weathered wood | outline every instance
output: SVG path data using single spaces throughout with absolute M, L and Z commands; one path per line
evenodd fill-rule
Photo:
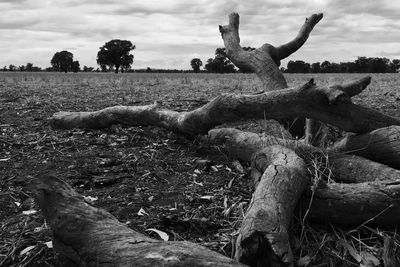
M 263 136 L 230 128 L 211 129 L 205 141 L 215 144 L 223 145 L 228 154 L 233 157 L 246 161 L 251 161 L 252 155 L 261 149 L 273 145 L 280 145 L 295 151 L 300 156 L 308 162 L 312 161 L 321 162 L 322 166 L 322 176 L 331 174 L 330 178 L 338 183 L 332 182 L 323 187 L 318 187 L 315 194 L 320 197 L 313 200 L 312 213 L 309 217 L 310 220 L 319 222 L 323 221 L 344 225 L 361 224 L 374 216 L 391 204 L 390 213 L 384 213 L 379 216 L 379 220 L 375 220 L 374 223 L 396 224 L 396 220 L 392 218 L 391 214 L 396 213 L 400 214 L 400 186 L 395 185 L 400 183 L 400 171 L 391 168 L 381 164 L 356 156 L 335 153 L 327 154 L 322 150 L 295 140 L 287 140 L 269 136 Z M 303 203 L 310 201 L 311 194 L 309 190 Z M 355 208 L 358 204 L 365 208 L 361 209 Z M 380 200 L 379 197 L 385 196 L 386 191 L 389 195 Z M 324 194 L 329 194 L 330 198 L 323 198 Z M 354 216 L 349 218 L 350 209 Z M 307 209 L 308 205 L 303 205 L 303 209 Z M 358 182 L 353 184 L 341 184 L 345 183 Z M 366 212 L 367 207 L 370 207 L 370 211 Z M 258 173 L 263 173 L 263 168 Z M 322 180 L 321 185 L 326 183 Z M 360 190 L 357 189 L 360 184 Z
M 316 136 L 319 126 L 318 122 L 316 120 L 310 119 L 306 119 L 305 126 L 305 132 L 304 141 L 308 144 L 312 145 L 316 145 Z
M 44 175 L 32 181 L 31 188 L 47 222 L 50 226 L 52 231 L 54 248 L 60 253 L 83 266 L 245 266 L 231 259 L 193 243 L 185 242 L 166 242 L 152 239 L 131 229 L 124 224 L 119 222 L 116 218 L 106 211 L 92 206 L 83 201 L 83 197 L 78 194 L 66 183 L 50 175 Z
M 293 257 L 289 241 L 288 228 L 296 205 L 308 183 L 306 166 L 303 160 L 294 153 L 293 151 L 281 146 L 271 146 L 261 151 L 254 156 L 253 163 L 259 169 L 266 169 L 260 178 L 245 216 L 243 220 L 237 241 L 235 258 L 241 262 L 253 266 L 274 266 L 277 264 L 293 264 Z
M 314 27 L 322 18 L 322 14 L 315 14 L 308 18 L 300 30 L 297 36 L 291 41 L 286 44 L 282 45 L 277 48 L 270 44 L 266 43 L 259 48 L 251 51 L 247 51 L 241 48 L 239 34 L 239 16 L 236 12 L 229 15 L 229 24 L 225 26 L 220 26 L 220 30 L 229 59 L 239 68 L 249 69 L 256 73 L 257 77 L 262 81 L 264 91 L 272 91 L 287 88 L 287 84 L 285 79 L 279 69 L 280 64 L 280 60 L 285 58 L 299 49 L 305 42 L 308 38 L 310 33 Z M 295 137 L 302 137 L 304 134 L 304 118 L 290 116 L 283 119 L 276 119 Z
M 400 126 L 390 126 L 384 128 L 378 129 L 368 133 L 357 135 L 348 135 L 344 138 L 333 145 L 329 150 L 344 153 L 352 154 L 364 157 L 387 165 L 400 170 Z
M 329 167 L 333 175 L 333 179 L 338 182 L 347 183 L 357 183 L 375 181 L 382 181 L 395 180 L 400 179 L 400 170 L 388 167 L 387 165 L 382 164 L 354 155 L 339 154 L 329 157 Z
M 373 225 L 398 225 L 400 220 L 400 177 L 395 180 L 352 184 L 328 183 L 321 181 L 313 195 L 311 189 L 306 190 L 305 196 L 302 200 L 300 205 L 303 216 L 308 209 L 310 201 L 312 203 L 307 217 L 310 221 L 322 223 L 357 226 L 366 223 Z
M 267 92 L 259 95 L 239 95 L 231 94 L 221 95 L 202 107 L 189 112 L 179 112 L 158 108 L 156 104 L 145 106 L 115 106 L 92 112 L 61 112 L 54 114 L 50 121 L 51 125 L 57 128 L 104 128 L 119 123 L 132 126 L 141 125 L 151 125 L 163 127 L 173 131 L 189 135 L 204 134 L 213 127 L 226 122 L 230 122 L 245 118 L 276 119 L 290 117 L 294 114 L 323 121 L 347 131 L 361 133 L 392 125 L 400 125 L 400 120 L 351 103 L 348 96 L 342 91 L 336 87 L 320 87 L 315 85 L 312 80 L 302 86 L 286 89 Z
M 329 169 L 332 175 L 329 177 L 337 182 L 350 183 L 385 180 L 395 180 L 400 178 L 400 170 L 395 169 L 379 163 L 357 156 L 328 151 L 306 144 L 300 141 L 294 140 L 283 139 L 267 135 L 261 135 L 254 133 L 246 132 L 231 128 L 221 128 L 210 130 L 208 136 L 202 139 L 206 142 L 223 145 L 228 154 L 233 157 L 250 162 L 252 155 L 261 149 L 273 145 L 280 145 L 285 147 L 294 151 L 307 162 L 315 161 L 320 163 L 325 169 Z

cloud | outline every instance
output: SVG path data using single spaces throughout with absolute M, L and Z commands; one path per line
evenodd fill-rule
M 216 1 L 208 0 L 187 1 L 181 0 L 146 1 L 110 0 L 92 0 L 80 1 L 76 0 L 42 1 L 9 0 L 1 1 L 0 32 L 2 39 L 0 43 L 0 65 L 21 64 L 31 61 L 36 65 L 46 67 L 54 53 L 69 48 L 81 65 L 96 66 L 96 55 L 99 47 L 114 38 L 131 40 L 136 46 L 134 68 L 153 67 L 162 68 L 190 68 L 189 62 L 192 57 L 198 57 L 205 61 L 214 54 L 215 48 L 224 46 L 218 30 L 218 25 L 227 23 L 229 13 L 238 12 L 240 16 L 241 45 L 258 47 L 267 42 L 276 45 L 284 44 L 295 36 L 303 23 L 305 18 L 313 13 L 324 12 L 324 18 L 314 29 L 307 43 L 289 59 L 300 59 L 311 62 L 327 59 L 331 61 L 349 61 L 362 54 L 368 56 L 380 56 L 384 54 L 396 56 L 400 42 L 399 20 L 400 2 L 383 0 L 379 1 L 312 0 L 308 1 L 280 0 L 255 0 L 251 1 L 225 0 Z

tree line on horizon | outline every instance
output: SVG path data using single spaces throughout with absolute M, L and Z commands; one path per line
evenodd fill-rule
M 194 72 L 223 73 L 251 73 L 252 71 L 248 69 L 238 68 L 231 62 L 227 56 L 225 48 L 218 48 L 215 50 L 214 57 L 207 60 L 202 71 L 203 62 L 198 58 L 194 58 L 189 62 L 193 70 L 163 69 L 154 69 L 150 68 L 133 70 L 131 67 L 134 57 L 130 52 L 137 47 L 128 40 L 113 39 L 103 45 L 99 50 L 97 54 L 97 63 L 100 67 L 96 68 L 84 66 L 81 70 L 79 61 L 74 60 L 72 52 L 64 50 L 55 53 L 50 61 L 51 67 L 43 69 L 30 63 L 18 67 L 14 65 L 5 66 L 0 70 L 5 71 L 29 71 L 33 72 L 40 71 L 75 72 L 120 72 L 155 72 L 159 73 L 166 72 L 170 73 L 179 72 Z M 371 57 L 360 56 L 353 62 L 342 62 L 338 63 L 330 62 L 326 60 L 322 62 L 308 63 L 302 60 L 289 61 L 286 68 L 280 67 L 281 71 L 287 73 L 392 73 L 399 72 L 400 68 L 400 59 L 395 59 L 391 60 L 387 58 Z M 243 47 L 244 50 L 249 51 L 255 50 L 255 48 L 249 47 Z
M 339 62 L 341 63 L 330 62 L 326 60 L 321 63 L 317 62 L 311 64 L 301 60 L 289 61 L 286 68 L 282 67 L 280 68 L 282 72 L 289 73 L 395 73 L 400 71 L 400 59 L 395 59 L 391 60 L 387 58 L 359 56 L 354 62 Z M 252 70 L 236 68 L 233 64 L 227 57 L 225 48 L 217 48 L 215 52 L 215 58 L 208 58 L 206 65 L 204 66 L 205 72 L 220 73 L 233 73 L 237 72 L 242 73 L 248 73 Z M 191 65 L 194 71 L 199 73 L 202 63 L 200 59 L 196 58 L 191 60 Z M 255 48 L 249 47 L 242 48 L 247 51 L 255 50 Z M 197 64 L 193 64 L 194 61 Z
M 394 73 L 399 72 L 400 68 L 400 59 L 395 59 L 391 60 L 387 58 L 373 57 L 369 57 L 359 56 L 355 61 L 351 62 L 344 62 L 336 63 L 327 61 L 311 63 L 312 64 L 299 60 L 293 61 L 289 61 L 286 68 L 281 68 L 282 71 L 286 73 Z

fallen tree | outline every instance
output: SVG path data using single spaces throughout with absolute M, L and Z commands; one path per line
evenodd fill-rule
M 156 104 L 145 106 L 117 106 L 91 112 L 58 112 L 49 119 L 53 127 L 65 129 L 78 128 L 105 128 L 114 124 L 159 126 L 190 137 L 208 133 L 207 142 L 225 145 L 231 156 L 252 162 L 256 184 L 251 204 L 245 216 L 237 243 L 236 256 L 238 260 L 253 266 L 293 264 L 287 231 L 293 211 L 297 203 L 309 210 L 307 218 L 315 221 L 349 225 L 369 222 L 388 225 L 398 223 L 400 211 L 399 139 L 400 119 L 388 116 L 374 110 L 351 103 L 351 97 L 361 93 L 370 83 L 371 78 L 367 77 L 344 85 L 318 86 L 312 80 L 300 86 L 288 88 L 286 81 L 279 69 L 280 61 L 295 52 L 304 44 L 313 28 L 322 18 L 322 14 L 315 14 L 306 19 L 298 34 L 292 41 L 277 47 L 267 44 L 249 52 L 241 48 L 239 34 L 239 15 L 234 13 L 229 16 L 229 24 L 220 28 L 228 56 L 236 66 L 254 71 L 262 83 L 264 92 L 252 95 L 240 95 L 228 94 L 217 97 L 198 109 L 186 112 L 179 112 L 161 108 Z M 63 254 L 89 265 L 104 265 L 111 264 L 125 266 L 128 262 L 138 265 L 162 265 L 168 262 L 176 263 L 176 259 L 190 258 L 190 250 L 196 250 L 192 256 L 197 259 L 210 257 L 204 255 L 205 251 L 189 244 L 179 244 L 158 242 L 124 228 L 106 212 L 95 210 L 79 201 L 77 195 L 65 184 L 47 179 L 55 194 L 41 182 L 33 190 L 43 192 L 37 196 L 46 217 L 51 221 L 55 239 L 64 240 L 58 248 Z M 308 118 L 307 139 L 309 143 L 315 133 L 314 126 L 318 120 L 352 133 L 328 149 L 320 149 L 298 140 L 284 140 L 270 136 L 260 136 L 231 129 L 211 129 L 220 124 L 248 118 L 274 119 L 284 121 L 294 117 Z M 223 259 L 213 253 L 210 259 L 199 260 L 199 265 L 232 264 L 228 259 Z M 68 222 L 63 224 L 63 220 L 82 220 L 81 228 L 72 228 Z M 151 262 L 135 253 L 138 248 L 144 248 L 145 255 L 152 255 Z M 120 252 L 117 247 L 123 247 L 121 254 L 128 260 L 116 261 L 111 257 Z M 78 244 L 72 253 L 63 244 Z M 92 236 L 88 242 L 81 240 L 81 236 Z M 72 218 L 71 209 L 78 214 Z M 181 252 L 186 256 L 177 257 Z M 184 264 L 193 264 L 189 260 Z

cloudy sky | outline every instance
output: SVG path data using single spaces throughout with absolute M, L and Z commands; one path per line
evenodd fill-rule
M 306 17 L 314 13 L 324 12 L 324 17 L 315 28 L 305 46 L 288 59 L 295 60 L 300 59 L 310 62 L 327 60 L 335 62 L 352 61 L 358 56 L 400 58 L 400 1 L 388 0 L 365 0 L 359 1 L 337 0 L 305 0 L 301 1 L 281 0 L 158 0 L 35 0 L 0 0 L 0 67 L 11 64 L 19 66 L 30 62 L 41 67 L 48 67 L 52 56 L 56 51 L 67 50 L 72 52 L 81 65 L 96 67 L 96 57 L 99 47 L 111 39 L 127 39 L 136 45 L 133 68 L 166 68 L 189 69 L 191 58 L 198 57 L 204 62 L 213 55 L 216 48 L 224 46 L 217 26 L 227 24 L 227 14 L 237 11 L 240 15 L 240 33 L 242 46 L 260 47 L 263 43 L 282 44 L 295 36 Z M 286 66 L 287 60 L 282 65 Z

